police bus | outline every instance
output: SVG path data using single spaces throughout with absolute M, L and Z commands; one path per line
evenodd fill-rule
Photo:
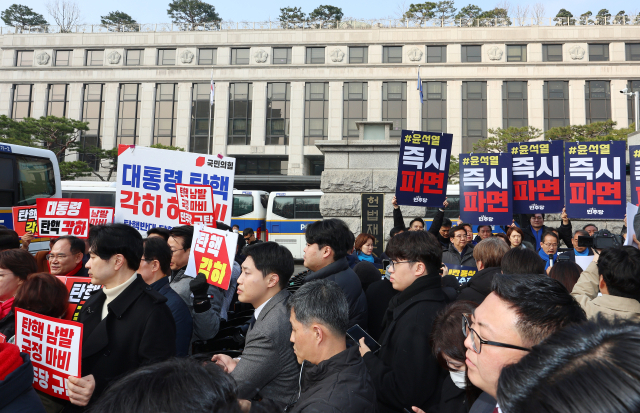
M 240 234 L 246 228 L 252 228 L 257 239 L 266 240 L 266 222 L 267 206 L 269 198 L 269 193 L 264 191 L 257 190 L 243 191 L 233 189 L 233 196 L 231 225 L 238 225 Z
M 90 181 L 61 181 L 62 198 L 85 199 L 89 199 L 91 207 L 115 207 L 116 195 L 116 182 Z

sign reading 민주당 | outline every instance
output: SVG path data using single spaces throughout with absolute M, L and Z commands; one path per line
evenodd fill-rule
M 452 134 L 403 130 L 400 149 L 396 190 L 397 204 L 427 207 L 441 207 L 446 197 L 447 186 L 453 136 Z
M 230 225 L 232 207 L 235 166 L 236 162 L 234 158 L 205 155 L 135 146 L 119 145 L 119 152 L 117 178 L 117 196 L 115 221 L 129 225 L 143 232 L 154 227 L 163 227 L 170 228 L 179 225 L 179 205 L 175 184 L 207 185 L 212 187 L 215 206 L 213 211 L 215 220 Z
M 640 203 L 640 145 L 629 146 L 630 174 L 630 179 L 631 203 L 635 205 L 639 205 Z
M 239 234 L 196 224 L 192 241 L 188 265 L 185 274 L 194 278 L 199 272 L 204 274 L 209 284 L 219 287 L 225 290 L 229 288 L 230 281 L 238 238 Z
M 462 221 L 475 225 L 485 224 L 494 225 L 511 225 L 513 220 L 512 205 L 512 156 L 507 153 L 495 153 L 477 154 L 460 154 L 460 217 Z
M 512 170 L 513 180 L 513 212 L 519 214 L 552 213 L 560 213 L 564 207 L 563 150 L 563 141 L 512 143 L 508 144 L 508 151 L 512 156 L 513 166 Z
M 607 142 L 566 142 L 565 147 L 565 194 L 567 214 L 573 218 L 586 218 L 619 219 L 626 213 L 626 192 L 625 155 L 626 143 L 622 141 L 609 141 Z

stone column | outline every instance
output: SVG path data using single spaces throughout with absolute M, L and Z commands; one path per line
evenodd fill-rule
M 368 92 L 368 121 L 382 121 L 382 81 L 369 81 L 368 84 L 369 89 Z
M 305 47 L 303 46 L 293 46 L 292 49 L 292 62 L 290 62 L 294 65 L 301 65 L 305 63 Z
M 12 84 L 8 83 L 0 83 L 0 96 L 3 96 L 5 98 L 0 99 L 0 115 L 5 115 L 11 118 L 11 102 L 13 101 L 12 90 Z M 5 51 L 6 56 L 7 51 Z
M 68 118 L 73 119 L 77 119 L 81 120 L 82 118 L 83 89 L 83 83 L 71 83 L 68 87 L 69 105 Z
M 503 81 L 499 80 L 491 80 L 487 82 L 487 128 L 503 128 L 502 96 L 502 87 Z
M 328 140 L 342 140 L 343 109 L 343 82 L 329 82 L 329 104 L 328 135 Z
M 32 117 L 36 119 L 46 115 L 47 99 L 47 83 L 36 83 L 33 87 L 33 96 Z
M 155 98 L 156 88 L 154 83 L 141 83 L 141 94 L 140 123 L 139 144 L 143 146 L 150 146 L 153 142 L 155 108 Z
M 267 82 L 253 82 L 252 120 L 251 133 L 251 138 L 250 142 L 252 147 L 265 147 L 266 123 L 267 95 Z
M 447 63 L 457 63 L 461 62 L 461 44 L 451 44 L 447 45 Z
M 617 128 L 625 128 L 629 126 L 627 101 L 628 97 L 626 95 L 618 92 L 627 86 L 626 80 L 622 79 L 613 79 L 610 84 L 611 98 L 611 119 L 617 123 Z
M 213 114 L 214 123 L 213 136 L 212 154 L 219 154 L 227 155 L 227 140 L 228 126 L 229 104 L 229 82 L 219 82 L 221 81 L 215 83 L 215 93 L 214 97 L 215 101 L 215 110 Z
M 291 89 L 290 118 L 289 143 L 289 150 L 288 175 L 304 175 L 304 115 L 305 93 L 305 82 L 291 82 Z M 294 164 L 300 165 L 298 168 L 293 167 Z
M 453 134 L 452 155 L 457 156 L 460 154 L 462 146 L 462 81 L 454 80 L 447 81 L 447 132 Z M 447 47 L 450 48 L 451 44 Z
M 570 118 L 570 125 L 581 125 L 586 124 L 585 99 L 585 80 L 569 80 L 569 96 Z
M 189 148 L 190 136 L 190 130 L 191 120 L 190 113 L 192 101 L 192 83 L 179 83 L 178 88 L 177 117 L 175 146 L 183 148 L 187 151 L 192 150 Z
M 371 64 L 377 64 L 382 63 L 383 47 L 382 45 L 372 45 L 368 47 L 368 63 Z
M 544 100 L 543 89 L 544 81 L 540 80 L 528 80 L 528 99 L 527 103 L 528 107 L 528 124 L 541 130 L 544 131 Z
M 542 43 L 529 43 L 527 47 L 527 61 L 530 62 L 542 62 Z
M 412 130 L 422 130 L 421 122 L 422 114 L 422 106 L 420 102 L 420 98 L 419 93 L 417 89 L 418 84 L 417 79 L 413 81 L 407 81 L 407 129 Z M 427 90 L 423 91 L 426 99 L 426 91 Z
M 117 142 L 116 138 L 117 134 L 119 91 L 119 87 L 118 83 L 106 83 L 103 90 L 105 103 L 103 124 L 102 141 L 102 148 L 106 150 L 114 148 L 116 146 Z

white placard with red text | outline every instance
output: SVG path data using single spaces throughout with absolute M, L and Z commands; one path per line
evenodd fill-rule
M 194 278 L 199 273 L 203 273 L 206 277 L 209 284 L 217 286 L 225 290 L 229 288 L 230 281 L 238 238 L 239 234 L 196 224 L 194 228 L 194 233 L 191 246 L 189 260 L 185 274 Z
M 109 207 L 90 207 L 90 224 L 95 225 L 103 225 L 112 224 L 114 218 L 115 208 Z
M 192 225 L 196 223 L 201 222 L 206 225 L 215 226 L 213 189 L 208 185 L 198 185 L 176 184 L 176 190 L 178 201 L 180 214 L 179 219 L 180 224 L 185 224 Z
M 88 238 L 89 221 L 90 213 L 90 201 L 87 199 L 55 198 L 39 198 L 36 200 L 39 235 L 43 237 L 51 237 L 55 238 L 67 235 L 71 235 L 80 238 Z
M 81 352 L 83 327 L 81 323 L 49 317 L 28 311 L 16 307 L 15 343 L 20 349 L 20 351 L 29 354 L 33 365 L 34 375 L 33 385 L 35 389 L 42 391 L 52 396 L 68 400 L 68 391 L 66 387 L 66 380 L 69 376 L 80 377 L 81 373 Z

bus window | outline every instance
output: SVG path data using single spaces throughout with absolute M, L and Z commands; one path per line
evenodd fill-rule
M 115 192 L 96 192 L 80 191 L 76 192 L 70 191 L 65 191 L 61 194 L 63 198 L 81 199 L 89 199 L 91 207 L 115 207 Z
M 262 194 L 260 195 L 260 199 L 262 206 L 262 207 L 266 209 L 268 205 L 269 195 L 270 194 Z
M 318 196 L 312 196 L 308 197 L 295 197 L 295 219 L 322 219 L 319 209 L 320 197 Z
M 285 196 L 279 196 L 274 198 L 272 209 L 272 212 L 280 217 L 287 219 L 294 219 L 294 198 Z
M 232 217 L 237 217 L 249 214 L 254 211 L 253 198 L 251 195 L 233 195 L 232 213 Z
M 54 196 L 56 192 L 55 177 L 52 163 L 49 159 L 22 155 L 16 155 L 19 177 L 19 194 L 18 205 L 34 205 L 37 198 L 50 197 Z
M 11 158 L 0 157 L 0 175 L 3 179 L 0 179 L 0 207 L 12 207 L 13 205 L 14 182 L 13 163 Z

